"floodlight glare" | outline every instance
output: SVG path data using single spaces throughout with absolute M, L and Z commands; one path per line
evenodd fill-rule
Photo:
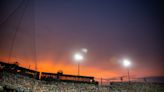
M 82 52 L 87 53 L 89 51 L 85 48 L 82 48 Z
M 77 61 L 80 61 L 84 59 L 83 55 L 79 54 L 81 53 L 77 53 L 74 55 L 74 59 Z
M 131 64 L 131 62 L 129 60 L 125 59 L 123 60 L 123 64 L 125 67 L 129 67 Z

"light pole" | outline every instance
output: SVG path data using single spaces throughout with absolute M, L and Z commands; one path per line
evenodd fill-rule
M 84 58 L 82 54 L 80 53 L 75 53 L 74 55 L 74 59 L 78 64 L 78 77 L 80 74 L 80 63 Z
M 127 68 L 128 72 L 128 80 L 130 84 L 130 77 L 129 68 L 131 65 L 131 61 L 127 59 L 124 59 L 123 62 L 123 66 Z

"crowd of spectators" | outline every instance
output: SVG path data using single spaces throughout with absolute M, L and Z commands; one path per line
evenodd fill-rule
M 1 73 L 0 82 L 0 92 L 164 92 L 164 85 L 153 84 L 147 83 L 131 83 L 129 86 L 129 83 L 115 83 L 110 85 L 104 86 L 94 84 L 82 83 L 64 82 L 58 82 L 52 81 L 50 82 L 38 80 L 33 78 L 29 78 L 29 77 L 18 74 L 7 72 L 3 72 Z
M 63 82 L 57 82 L 53 81 L 51 82 L 43 81 L 27 77 L 22 75 L 16 74 L 5 72 L 3 72 L 2 77 L 0 81 L 0 89 L 3 90 L 13 90 L 17 92 L 98 92 L 99 88 L 98 89 L 98 85 L 94 84 L 83 83 Z M 107 91 L 103 91 L 101 92 L 105 92 Z M 102 88 L 101 90 L 103 90 Z
M 145 82 L 126 82 L 120 83 L 122 82 L 118 83 L 114 83 L 111 85 L 110 86 L 110 87 L 112 91 L 113 92 L 164 92 L 164 84 L 159 83 Z

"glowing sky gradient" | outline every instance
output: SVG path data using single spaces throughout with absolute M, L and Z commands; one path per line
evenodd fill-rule
M 36 35 L 36 52 L 38 64 L 38 70 L 41 71 L 52 72 L 56 72 L 59 70 L 63 70 L 64 73 L 71 74 L 77 74 L 77 63 L 74 62 L 72 58 L 74 53 L 77 52 L 83 48 L 87 48 L 88 52 L 83 63 L 81 63 L 80 74 L 98 77 L 112 77 L 126 75 L 127 71 L 122 65 L 120 61 L 124 58 L 128 58 L 132 61 L 131 72 L 130 70 L 131 75 L 136 76 L 164 76 L 164 72 L 161 70 L 164 64 L 163 59 L 162 34 L 160 33 L 161 27 L 160 18 L 161 20 L 161 13 L 160 2 L 156 1 L 152 1 L 136 0 L 133 1 L 129 0 L 84 0 L 35 0 L 35 11 L 32 7 L 32 3 L 30 2 L 20 25 L 17 34 L 14 46 L 13 53 L 13 57 L 12 61 L 18 60 L 22 66 L 27 67 L 34 69 L 34 61 L 33 28 L 35 25 Z M 0 60 L 7 60 L 9 53 L 9 49 L 11 45 L 11 41 L 20 17 L 22 9 L 19 9 L 16 14 L 14 14 L 2 25 L 0 25 Z M 2 0 L 1 3 L 0 18 L 0 22 L 4 21 L 6 17 L 20 4 L 22 0 L 8 1 L 10 0 Z

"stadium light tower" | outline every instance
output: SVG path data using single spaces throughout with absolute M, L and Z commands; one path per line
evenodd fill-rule
M 131 61 L 127 59 L 124 59 L 123 62 L 123 66 L 127 68 L 128 72 L 128 78 L 130 84 L 130 77 L 129 68 L 131 65 Z
M 74 59 L 78 64 L 78 77 L 80 73 L 80 63 L 84 58 L 84 56 L 80 53 L 75 53 L 74 55 Z

